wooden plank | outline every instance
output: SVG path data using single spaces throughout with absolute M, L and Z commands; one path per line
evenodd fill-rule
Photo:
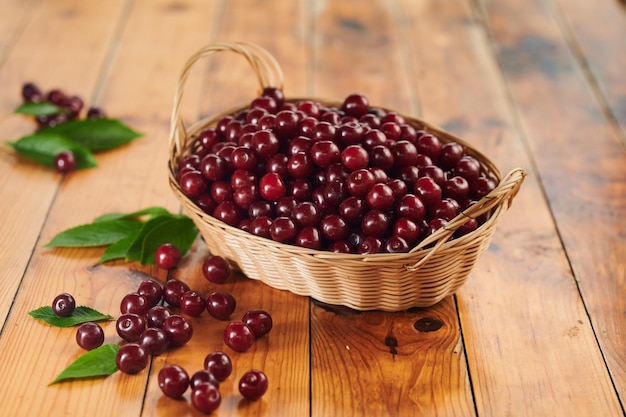
M 16 40 L 22 33 L 29 19 L 31 19 L 36 9 L 40 4 L 40 0 L 19 1 L 21 0 L 2 0 L 0 3 L 0 10 L 4 11 L 0 17 L 0 66 L 1 66 L 9 50 L 14 45 Z
M 562 247 L 556 236 L 552 219 L 525 148 L 500 75 L 482 28 L 474 18 L 467 2 L 425 2 L 422 8 L 411 8 L 408 1 L 403 3 L 405 15 L 420 25 L 411 25 L 406 37 L 419 40 L 413 48 L 421 75 L 418 87 L 425 119 L 448 128 L 485 151 L 505 172 L 519 165 L 532 171 L 496 232 L 489 250 L 478 262 L 469 280 L 456 296 L 464 336 L 478 415 L 617 415 L 619 408 L 604 363 Z M 571 360 L 584 357 L 584 364 Z M 554 375 L 568 375 L 555 381 Z
M 168 1 L 139 1 L 134 3 L 126 22 L 119 45 L 111 45 L 116 51 L 115 66 L 102 87 L 101 104 L 112 117 L 120 118 L 144 134 L 142 138 L 122 148 L 98 156 L 100 166 L 96 169 L 74 173 L 66 177 L 49 212 L 39 243 L 44 243 L 61 230 L 86 222 L 103 213 L 115 211 L 130 211 L 153 205 L 159 205 L 178 211 L 179 205 L 171 193 L 166 180 L 167 140 L 173 91 L 184 61 L 196 49 L 206 41 L 208 21 L 214 10 L 201 1 L 172 4 Z M 42 326 L 21 325 L 28 320 L 27 311 L 50 302 L 50 298 L 62 291 L 70 291 L 81 302 L 115 316 L 119 315 L 119 303 L 124 294 L 136 289 L 140 281 L 151 275 L 165 280 L 165 272 L 145 267 L 133 271 L 134 265 L 114 264 L 92 268 L 103 250 L 49 250 L 37 245 L 0 342 L 2 359 L 18 365 L 3 373 L 0 383 L 3 387 L 1 396 L 7 413 L 14 415 L 74 414 L 91 416 L 140 415 L 149 370 L 135 376 L 117 373 L 111 378 L 71 382 L 51 387 L 45 387 L 79 352 L 71 329 L 60 330 Z M 115 333 L 113 323 L 104 328 L 109 342 L 116 343 L 120 340 Z M 89 10 L 111 24 L 116 20 L 98 8 Z M 95 37 L 103 35 L 97 31 L 99 19 L 91 25 Z M 82 30 L 90 34 L 88 20 Z M 102 9 L 109 10 L 111 3 L 103 4 Z M 64 9 L 53 9 L 51 13 L 61 13 Z M 20 346 L 24 349 L 13 349 L 6 346 Z M 158 48 L 160 52 L 156 53 L 150 48 Z M 188 95 L 193 99 L 195 89 Z M 42 37 L 43 32 L 33 32 Z
M 541 1 L 500 3 L 484 1 L 481 5 L 500 64 L 504 72 L 531 151 L 542 178 L 542 183 L 571 266 L 615 387 L 623 403 L 626 390 L 626 363 L 622 353 L 625 328 L 621 324 L 626 304 L 624 280 L 626 243 L 623 238 L 626 226 L 622 220 L 625 214 L 624 195 L 626 172 L 626 153 L 616 133 L 607 122 L 581 69 L 554 20 Z M 624 411 L 614 399 L 602 397 L 597 406 L 607 408 L 605 415 L 620 415 Z M 583 385 L 588 387 L 598 382 L 593 378 Z
M 626 66 L 626 12 L 623 2 L 618 1 L 584 2 L 568 0 L 555 0 L 554 18 L 558 21 L 563 21 L 565 38 L 588 69 L 591 82 L 597 83 L 598 89 L 597 93 L 602 106 L 608 105 L 609 119 L 615 118 L 621 131 L 621 138 L 626 143 L 626 83 L 624 79 L 623 70 Z
M 7 116 L 0 120 L 0 137 L 4 140 L 17 140 L 20 136 L 34 132 L 34 125 L 30 119 L 10 113 L 21 103 L 20 89 L 23 83 L 30 81 L 38 82 L 43 89 L 61 88 L 69 93 L 80 95 L 87 103 L 98 79 L 99 69 L 108 54 L 108 44 L 115 31 L 118 18 L 124 7 L 124 1 L 116 1 L 106 5 L 89 5 L 66 1 L 44 3 L 37 9 L 23 30 L 23 34 L 12 47 L 4 65 L 0 69 L 0 82 L 4 87 L 3 101 L 0 105 L 1 113 Z M 3 236 L 1 252 L 8 253 L 10 245 L 12 256 L 0 258 L 0 319 L 3 324 L 20 282 L 52 200 L 58 188 L 61 177 L 52 170 L 37 165 L 17 156 L 4 147 L 0 161 L 0 170 L 4 175 L 0 190 L 3 200 L 11 204 L 0 204 L 0 217 L 12 221 L 3 221 L 0 227 Z M 53 38 L 49 34 L 57 31 L 58 26 L 66 28 Z M 24 3 L 24 14 L 29 11 L 29 3 Z
M 328 311 L 318 305 L 312 305 L 312 414 L 318 416 L 367 415 L 443 415 L 468 416 L 475 413 L 454 301 L 450 297 L 433 308 L 397 313 L 367 312 L 356 314 Z M 400 15 L 389 2 L 379 1 L 368 3 L 368 7 L 362 7 L 358 1 L 335 1 L 320 3 L 313 18 L 316 36 L 313 92 L 314 96 L 342 99 L 353 91 L 365 94 L 373 105 L 388 107 L 403 113 L 412 114 L 416 106 L 411 90 L 414 74 L 405 55 L 404 38 L 396 22 Z M 413 325 L 428 316 L 443 324 L 437 332 L 421 333 Z

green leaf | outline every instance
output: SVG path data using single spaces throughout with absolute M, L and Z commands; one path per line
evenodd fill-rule
M 131 220 L 139 219 L 144 216 L 148 216 L 148 220 L 149 219 L 160 216 L 171 215 L 171 214 L 167 209 L 158 206 L 148 207 L 148 208 L 133 212 L 129 213 L 110 213 L 102 215 L 95 219 L 95 222 L 97 222 L 122 219 Z
M 144 235 L 141 257 L 141 263 L 145 265 L 151 265 L 155 264 L 154 257 L 157 248 L 164 243 L 171 243 L 179 249 L 182 255 L 186 254 L 195 240 L 197 235 L 197 230 L 192 220 L 187 217 L 177 217 L 158 225 Z
M 39 132 L 53 133 L 63 135 L 95 152 L 105 151 L 113 149 L 130 142 L 142 135 L 116 119 L 111 119 L 101 118 L 99 119 L 78 119 L 59 124 L 55 126 L 43 129 Z
M 89 247 L 109 245 L 133 235 L 139 231 L 142 227 L 142 223 L 130 220 L 119 219 L 115 220 L 104 221 L 81 225 L 66 230 L 56 235 L 49 243 L 44 246 L 48 247 Z
M 17 107 L 14 111 L 15 113 L 36 116 L 50 115 L 59 113 L 65 111 L 65 110 L 47 101 L 41 102 L 28 102 L 24 103 Z
M 120 349 L 120 346 L 115 344 L 105 344 L 84 354 L 79 357 L 57 376 L 49 385 L 70 379 L 89 378 L 103 376 L 108 376 L 116 372 L 118 369 L 116 362 L 117 353 Z
M 50 167 L 54 167 L 54 159 L 61 151 L 73 151 L 76 161 L 76 169 L 88 168 L 98 166 L 94 156 L 89 149 L 65 136 L 58 133 L 50 132 L 44 132 L 43 130 L 36 133 L 25 136 L 14 142 L 8 144 L 19 154 L 44 165 Z
M 118 259 L 125 259 L 129 250 L 129 249 L 135 240 L 135 234 L 126 238 L 119 240 L 107 247 L 104 253 L 97 263 L 99 264 Z
M 55 314 L 51 306 L 43 306 L 39 308 L 31 311 L 28 314 L 35 319 L 42 320 L 51 325 L 57 327 L 72 327 L 83 323 L 109 320 L 113 320 L 112 316 L 101 313 L 96 310 L 89 307 L 83 306 L 76 307 L 71 316 L 65 317 L 61 317 Z
M 163 223 L 167 222 L 173 218 L 170 216 L 159 216 L 144 222 L 140 231 L 136 235 L 126 254 L 125 261 L 142 261 L 143 248 L 146 235 L 147 235 L 158 226 Z

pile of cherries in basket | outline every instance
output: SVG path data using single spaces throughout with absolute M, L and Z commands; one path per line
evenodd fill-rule
M 457 142 L 440 139 L 437 135 L 408 123 L 402 115 L 370 106 L 366 96 L 351 94 L 336 108 L 312 100 L 286 101 L 281 89 L 268 87 L 243 110 L 220 118 L 214 126 L 205 128 L 193 140 L 190 153 L 180 158 L 177 172 L 180 190 L 207 213 L 228 224 L 265 238 L 310 249 L 359 254 L 406 252 L 495 188 L 496 184 L 484 171 L 479 161 Z M 458 237 L 475 230 L 485 219 L 470 219 L 453 234 Z

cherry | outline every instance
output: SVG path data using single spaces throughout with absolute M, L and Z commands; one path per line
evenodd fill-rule
M 342 240 L 346 238 L 349 232 L 349 227 L 347 222 L 340 216 L 336 214 L 329 214 L 323 218 L 320 222 L 319 228 L 323 238 L 333 241 Z
M 285 243 L 290 242 L 296 237 L 297 231 L 297 227 L 294 221 L 289 217 L 284 216 L 278 217 L 271 223 L 269 230 L 270 235 L 272 239 L 276 241 Z
M 39 87 L 35 83 L 29 82 L 23 85 L 21 93 L 24 101 L 27 102 L 39 102 L 43 100 L 43 94 Z
M 174 314 L 167 318 L 164 322 L 162 328 L 166 334 L 170 345 L 175 346 L 181 346 L 187 343 L 191 338 L 193 334 L 193 326 L 185 317 Z
M 213 384 L 208 382 L 198 384 L 192 391 L 191 396 L 191 401 L 194 407 L 205 414 L 209 414 L 216 410 L 221 405 L 221 395 L 218 387 Z
M 221 351 L 215 351 L 210 353 L 205 357 L 204 362 L 204 369 L 212 373 L 217 380 L 221 382 L 227 379 L 232 372 L 232 362 L 229 356 L 225 353 Z
M 171 398 L 178 398 L 182 396 L 189 386 L 190 380 L 188 374 L 185 369 L 178 365 L 173 364 L 164 366 L 158 373 L 158 384 L 163 394 Z
M 321 217 L 319 210 L 316 205 L 310 202 L 299 202 L 293 209 L 291 216 L 296 224 L 301 227 L 316 226 L 319 222 Z
M 180 309 L 183 314 L 193 317 L 199 317 L 206 308 L 206 300 L 196 291 L 191 290 L 186 292 L 181 295 L 180 304 Z
M 409 251 L 410 247 L 405 239 L 397 235 L 393 235 L 386 240 L 384 247 L 384 251 L 390 253 L 404 253 Z
M 236 300 L 230 292 L 226 291 L 216 291 L 207 296 L 207 312 L 213 317 L 220 320 L 225 320 L 233 313 L 236 307 Z
M 66 173 L 74 170 L 76 166 L 76 161 L 75 154 L 71 151 L 63 151 L 56 155 L 54 159 L 54 166 L 57 171 L 62 173 Z
M 469 156 L 463 156 L 457 163 L 454 168 L 454 172 L 458 175 L 465 178 L 468 182 L 472 183 L 479 178 L 481 169 L 480 164 L 476 158 Z
M 272 318 L 268 312 L 264 310 L 258 309 L 254 309 L 246 312 L 242 318 L 242 322 L 248 325 L 256 338 L 262 337 L 267 334 L 271 330 L 273 326 L 273 322 Z
M 198 171 L 190 171 L 181 176 L 179 185 L 182 192 L 186 195 L 190 197 L 196 197 L 202 194 L 206 190 L 208 186 L 208 182 L 206 178 Z
M 102 345 L 104 341 L 104 332 L 102 328 L 96 323 L 92 322 L 88 322 L 80 325 L 77 330 L 76 335 L 76 341 L 78 345 L 82 348 L 86 350 L 91 350 L 96 348 Z
M 260 194 L 265 200 L 272 201 L 277 201 L 284 197 L 286 193 L 286 186 L 280 174 L 276 173 L 270 172 L 261 177 L 259 184 L 261 185 L 259 190 Z
M 350 173 L 346 181 L 346 188 L 349 194 L 353 196 L 359 197 L 363 197 L 371 190 L 375 183 L 375 178 L 374 174 L 370 171 L 366 169 L 358 169 Z
M 417 242 L 420 236 L 420 230 L 416 223 L 408 218 L 404 217 L 400 217 L 394 222 L 393 227 L 393 235 L 403 238 L 409 245 Z
M 305 227 L 300 230 L 296 236 L 295 245 L 310 249 L 321 249 L 321 239 L 319 229 L 312 227 Z
M 344 101 L 342 104 L 341 109 L 343 111 L 348 115 L 358 118 L 363 116 L 368 113 L 369 107 L 369 103 L 366 97 L 360 94 L 350 94 Z
M 266 392 L 268 388 L 268 378 L 262 371 L 256 370 L 249 370 L 243 375 L 239 381 L 238 386 L 239 391 L 244 398 L 251 401 L 255 401 L 262 397 Z
M 221 284 L 226 282 L 230 275 L 231 271 L 230 265 L 228 263 L 223 257 L 216 255 L 212 255 L 205 259 L 202 266 L 202 272 L 204 277 L 209 281 L 213 283 Z
M 191 376 L 189 384 L 192 390 L 197 386 L 202 383 L 210 383 L 219 388 L 219 382 L 215 376 L 209 371 L 205 369 L 203 369 L 196 372 Z
M 384 236 L 387 232 L 389 228 L 389 219 L 386 214 L 381 211 L 377 210 L 371 210 L 366 212 L 361 223 L 361 227 L 366 236 L 376 237 L 379 238 Z
M 117 319 L 116 324 L 116 330 L 118 335 L 123 339 L 128 342 L 138 341 L 145 329 L 146 325 L 145 319 L 141 316 L 133 313 L 129 313 L 127 314 L 123 314 Z
M 120 313 L 125 314 L 130 313 L 140 315 L 145 315 L 151 306 L 150 306 L 146 297 L 137 293 L 130 293 L 124 296 L 120 304 Z
M 323 167 L 327 167 L 333 164 L 341 161 L 341 155 L 340 150 L 338 146 L 335 142 L 328 140 L 321 140 L 314 143 L 311 148 L 310 153 L 312 159 L 314 163 L 318 166 Z
M 138 344 L 134 343 L 129 343 L 122 346 L 116 354 L 116 364 L 120 371 L 127 374 L 135 374 L 146 368 L 149 361 L 149 357 L 145 350 Z
M 378 183 L 373 185 L 369 192 L 366 194 L 365 200 L 369 208 L 372 209 L 384 211 L 390 209 L 393 205 L 395 201 L 395 197 L 393 191 L 387 184 L 382 183 Z
M 71 316 L 75 309 L 76 305 L 74 297 L 68 293 L 63 293 L 56 296 L 53 301 L 52 305 L 52 309 L 54 313 L 58 316 L 63 317 L 67 317 Z
M 157 248 L 155 252 L 154 259 L 156 266 L 162 269 L 172 269 L 177 266 L 181 259 L 181 253 L 178 247 L 171 243 L 164 243 Z
M 148 280 L 141 282 L 138 288 L 137 293 L 145 298 L 149 306 L 153 307 L 160 303 L 162 299 L 163 294 L 163 290 L 160 284 L 153 280 Z
M 255 339 L 255 335 L 250 326 L 240 321 L 233 321 L 226 326 L 223 337 L 224 343 L 232 349 L 238 352 L 246 352 L 253 344 Z
M 357 248 L 357 253 L 362 254 L 372 254 L 381 252 L 381 249 L 383 244 L 382 240 L 376 237 L 372 236 L 366 236 Z
M 148 355 L 153 356 L 159 356 L 167 350 L 169 343 L 166 332 L 160 328 L 150 327 L 145 329 L 138 339 L 138 342 Z
M 148 327 L 161 328 L 165 320 L 172 315 L 171 311 L 166 307 L 158 305 L 151 308 L 146 314 L 146 323 Z

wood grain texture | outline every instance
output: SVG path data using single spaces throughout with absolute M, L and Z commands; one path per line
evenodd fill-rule
M 366 312 L 362 313 L 313 303 L 311 321 L 312 343 L 312 389 L 313 395 L 312 416 L 325 416 L 381 415 L 390 416 L 467 416 L 474 415 L 469 382 L 453 299 L 448 298 L 434 307 L 397 313 Z
M 614 40 L 626 38 L 626 15 L 624 2 L 614 1 L 605 1 L 594 3 L 569 0 L 554 0 L 554 17 L 557 22 L 562 22 L 564 37 L 588 71 L 587 75 L 590 79 L 590 83 L 598 88 L 597 93 L 601 107 L 608 106 L 606 110 L 610 119 L 615 118 L 621 133 L 622 140 L 626 147 L 626 86 L 624 82 L 623 69 L 626 65 L 626 42 L 613 42 Z
M 480 345 L 468 344 L 467 353 L 479 415 L 571 415 L 575 413 L 617 415 L 619 408 L 590 324 L 559 240 L 554 238 L 554 229 L 549 208 L 545 203 L 536 176 L 531 171 L 512 207 L 499 226 L 489 250 L 478 263 L 470 279 L 457 295 L 462 331 L 466 339 L 484 341 Z M 532 170 L 532 163 L 527 154 L 503 83 L 498 81 L 497 65 L 485 44 L 485 34 L 466 3 L 430 2 L 428 7 L 413 15 L 411 20 L 424 22 L 411 32 L 411 37 L 423 40 L 415 45 L 416 60 L 423 69 L 419 90 L 425 119 L 446 126 L 482 149 L 503 167 L 521 166 Z M 552 384 L 553 374 L 570 375 L 570 383 Z M 582 369 L 568 358 L 589 357 L 589 365 Z M 511 363 L 517 363 L 516 372 L 509 372 Z M 580 379 L 591 382 L 581 388 Z M 527 398 L 535 398 L 531 405 Z
M 626 187 L 626 158 L 621 141 L 608 123 L 594 95 L 593 86 L 587 85 L 579 64 L 569 49 L 553 19 L 538 2 L 521 2 L 505 5 L 485 1 L 483 8 L 498 57 L 511 89 L 512 96 L 528 135 L 528 141 L 542 176 L 543 186 L 550 199 L 551 209 L 587 310 L 591 316 L 595 332 L 610 370 L 613 382 L 623 402 L 626 389 L 626 363 L 622 354 L 625 344 L 626 327 L 617 319 L 626 308 L 625 274 L 626 232 L 624 223 Z M 510 19 L 516 19 L 517 25 L 505 25 Z M 536 96 L 540 95 L 544 98 L 538 102 Z

